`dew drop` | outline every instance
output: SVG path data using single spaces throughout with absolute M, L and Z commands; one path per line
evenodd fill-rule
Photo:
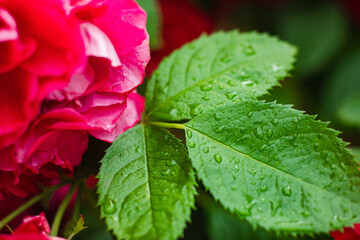
M 263 133 L 261 128 L 257 128 L 255 132 L 254 133 L 257 138 L 262 139 L 263 137 Z
M 224 125 L 222 126 L 221 126 L 213 131 L 216 133 L 220 133 L 224 131 L 225 127 Z
M 202 97 L 202 99 L 206 101 L 207 101 L 211 99 L 211 97 L 207 96 Z
M 273 123 L 274 126 L 277 126 L 279 124 L 279 120 L 278 119 L 274 119 L 272 123 Z
M 228 83 L 229 86 L 232 87 L 236 86 L 236 84 L 231 80 L 229 80 Z
M 256 54 L 256 52 L 252 45 L 247 45 L 247 46 L 243 48 L 243 51 L 244 55 L 248 56 L 252 56 L 252 55 Z
M 135 148 L 135 153 L 139 153 L 140 151 L 140 146 L 138 144 Z
M 235 92 L 230 92 L 232 93 L 227 93 L 225 94 L 228 99 L 231 100 L 232 100 L 236 97 L 237 93 Z
M 260 192 L 264 192 L 268 190 L 268 187 L 266 186 L 262 186 L 258 188 L 259 193 Z
M 281 206 L 281 202 L 277 199 L 276 200 L 270 201 L 271 213 L 272 216 L 275 216 L 276 214 L 276 213 L 280 207 Z
M 189 142 L 188 145 L 190 148 L 193 148 L 197 145 L 193 142 Z
M 204 147 L 202 151 L 205 153 L 209 153 L 209 147 L 205 147 L 205 149 Z
M 300 214 L 304 217 L 309 217 L 311 215 L 309 211 L 305 210 Z
M 221 163 L 222 161 L 222 156 L 220 154 L 216 154 L 215 153 L 214 158 L 217 163 Z
M 113 214 L 115 213 L 117 209 L 115 200 L 109 199 L 107 195 L 103 203 L 103 212 L 106 214 Z
M 214 118 L 217 122 L 218 121 L 222 119 L 220 115 L 221 114 L 216 113 L 214 116 Z
M 255 83 L 253 81 L 249 80 L 248 81 L 244 81 L 243 80 L 242 85 L 249 87 L 254 86 Z
M 178 112 L 178 110 L 177 109 L 173 109 L 170 111 L 170 115 L 173 116 L 177 116 Z
M 254 175 L 256 174 L 257 170 L 255 169 L 249 169 L 247 170 L 249 174 Z
M 267 135 L 270 139 L 272 137 L 273 133 L 273 132 L 270 128 L 267 132 Z
M 172 160 L 167 160 L 166 162 L 166 166 L 170 166 L 168 167 L 176 165 L 176 161 Z
M 172 170 L 168 169 L 165 171 L 161 172 L 161 175 L 166 176 L 167 176 L 172 172 L 170 171 Z
M 192 131 L 191 130 L 187 130 L 186 133 L 188 138 L 191 138 L 192 136 Z
M 212 90 L 213 86 L 210 84 L 205 84 L 207 85 L 203 85 L 199 88 L 203 91 L 208 91 Z
M 203 104 L 196 104 L 193 106 L 192 107 L 190 111 L 191 116 L 195 117 L 199 115 L 204 111 L 205 105 Z
M 119 155 L 120 158 L 124 157 L 124 153 L 122 152 L 120 152 Z
M 221 58 L 220 57 L 220 62 L 227 63 L 231 62 L 231 59 L 226 56 L 225 56 Z
M 239 158 L 238 160 L 237 158 L 235 161 L 235 164 L 239 164 L 240 162 Z
M 291 196 L 292 192 L 291 187 L 289 186 L 285 187 L 282 188 L 282 193 L 286 196 Z
M 275 64 L 274 65 L 273 63 L 272 68 L 274 72 L 278 72 L 279 70 L 283 69 L 283 67 L 279 65 Z
M 248 118 L 251 118 L 253 116 L 253 112 L 249 112 L 247 115 Z
M 238 165 L 236 165 L 235 164 L 234 169 L 237 173 L 239 170 L 239 169 Z
M 249 140 L 249 137 L 250 136 L 246 135 L 242 137 L 237 140 L 236 139 L 236 143 L 240 144 L 240 143 L 244 141 Z

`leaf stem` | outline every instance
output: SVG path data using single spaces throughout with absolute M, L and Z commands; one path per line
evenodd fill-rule
M 65 211 L 68 206 L 75 191 L 77 189 L 78 183 L 72 184 L 67 194 L 63 200 L 57 211 L 51 227 L 51 231 L 50 235 L 53 236 L 57 236 L 58 234 L 62 218 Z
M 26 202 L 8 215 L 4 218 L 0 220 L 0 230 L 5 226 L 11 221 L 24 211 L 39 201 L 44 197 L 53 191 L 45 191 L 35 196 Z
M 158 122 L 148 122 L 147 124 L 156 126 L 164 128 L 171 128 L 180 129 L 184 129 L 184 125 L 182 124 L 174 123 Z

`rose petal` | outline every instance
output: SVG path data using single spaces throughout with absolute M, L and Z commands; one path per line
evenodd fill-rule
M 90 134 L 99 139 L 109 142 L 113 142 L 117 137 L 119 135 L 135 125 L 141 118 L 141 114 L 144 110 L 145 99 L 135 92 L 130 94 L 127 100 L 127 106 L 123 113 L 117 121 L 114 129 L 110 132 L 99 130 L 90 131 Z

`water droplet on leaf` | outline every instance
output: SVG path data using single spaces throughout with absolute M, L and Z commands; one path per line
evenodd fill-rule
M 258 188 L 259 193 L 260 192 L 264 192 L 268 190 L 268 187 L 266 186 L 262 186 Z
M 244 47 L 243 50 L 244 55 L 248 56 L 252 56 L 252 55 L 256 54 L 256 52 L 252 45 L 248 45 Z
M 207 96 L 202 97 L 202 99 L 206 101 L 207 101 L 211 99 L 211 97 Z
M 196 104 L 194 105 L 193 105 L 190 111 L 191 116 L 194 117 L 195 117 L 201 114 L 201 112 L 202 114 L 205 108 L 205 105 L 203 104 Z
M 161 175 L 166 176 L 170 174 L 172 172 L 170 171 L 172 170 L 168 169 L 165 171 L 161 172 Z
M 189 142 L 188 145 L 190 148 L 193 148 L 197 145 L 193 142 Z
M 178 112 L 178 110 L 177 109 L 173 109 L 170 111 L 170 115 L 174 117 L 177 116 Z
M 237 93 L 235 92 L 230 92 L 232 93 L 227 93 L 225 94 L 228 99 L 231 100 L 232 100 L 236 97 Z
M 188 138 L 191 138 L 192 136 L 192 131 L 191 130 L 187 130 L 186 133 Z
M 199 88 L 203 91 L 208 91 L 212 90 L 213 86 L 210 84 L 205 84 L 207 85 L 203 85 Z
M 250 172 L 251 175 L 255 175 L 257 171 L 256 169 L 249 169 L 247 170 L 249 174 Z
M 209 151 L 209 147 L 205 147 L 203 150 L 204 153 L 208 153 Z
M 291 196 L 292 192 L 291 187 L 289 186 L 285 187 L 282 188 L 282 193 L 286 196 Z
M 221 126 L 213 131 L 216 133 L 220 133 L 224 131 L 225 127 L 224 125 L 222 126 Z
M 220 154 L 216 154 L 215 153 L 214 158 L 217 163 L 221 163 L 222 161 L 222 156 Z
M 221 114 L 216 113 L 214 116 L 214 118 L 217 122 L 218 121 L 222 119 L 220 115 Z
M 105 196 L 105 199 L 103 203 L 103 212 L 106 214 L 113 214 L 115 213 L 117 209 L 115 200 L 113 200 L 109 198 L 107 197 L 109 196 Z
M 249 87 L 254 86 L 255 83 L 253 81 L 249 80 L 248 81 L 244 81 L 241 83 L 245 86 Z
M 274 72 L 278 72 L 279 70 L 283 69 L 283 67 L 279 65 L 275 64 L 274 65 L 273 63 L 272 68 Z

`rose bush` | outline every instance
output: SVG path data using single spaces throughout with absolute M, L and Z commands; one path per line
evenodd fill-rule
M 63 238 L 57 237 L 53 237 L 49 236 L 50 231 L 50 227 L 47 221 L 44 213 L 39 214 L 41 215 L 35 216 L 29 216 L 24 218 L 22 224 L 10 235 L 0 234 L 0 240 L 64 240 Z
M 88 146 L 88 133 L 102 140 L 112 142 L 116 136 L 137 123 L 144 108 L 144 99 L 136 93 L 136 87 L 142 83 L 145 67 L 149 59 L 148 35 L 145 28 L 146 14 L 134 0 L 115 0 L 69 1 L 38 0 L 29 2 L 21 0 L 0 0 L 0 52 L 5 53 L 0 56 L 0 80 L 3 85 L 0 91 L 0 159 L 0 200 L 4 200 L 12 196 L 25 197 L 38 191 L 37 181 L 50 186 L 58 182 L 60 169 L 71 175 L 74 167 L 80 164 L 82 156 Z

